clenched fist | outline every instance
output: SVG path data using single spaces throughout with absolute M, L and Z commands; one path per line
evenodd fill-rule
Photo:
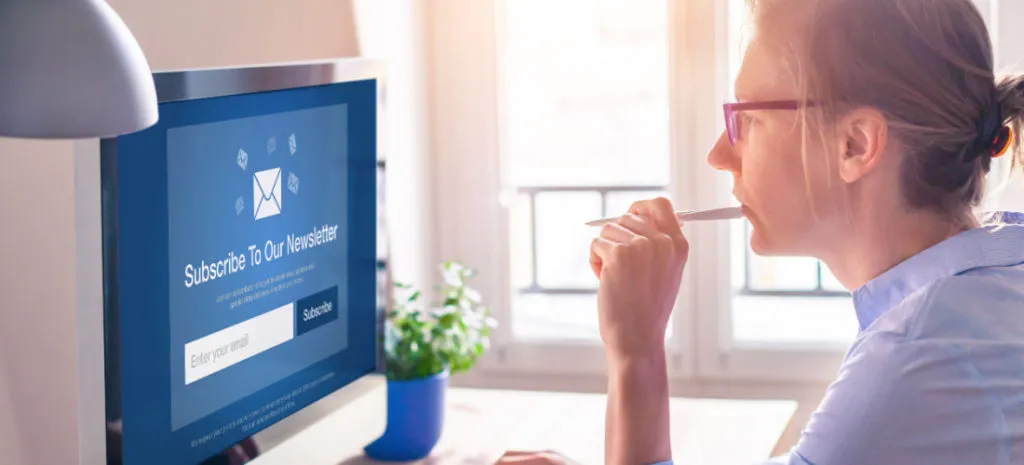
M 678 291 L 688 255 L 689 247 L 670 201 L 666 197 L 633 203 L 627 214 L 614 223 L 606 224 L 592 243 L 590 253 L 591 267 L 599 280 L 598 307 L 600 333 L 609 357 L 616 359 L 627 359 L 631 357 L 646 357 L 663 352 L 665 332 Z

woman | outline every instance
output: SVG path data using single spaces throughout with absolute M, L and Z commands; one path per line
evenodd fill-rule
M 1024 216 L 1015 213 L 977 218 L 971 212 L 983 193 L 984 177 L 996 156 L 1020 156 L 1018 140 L 1024 111 L 1024 77 L 996 80 L 987 28 L 970 0 L 763 0 L 753 5 L 756 30 L 735 85 L 739 105 L 726 105 L 727 129 L 709 153 L 709 164 L 734 175 L 735 193 L 753 227 L 752 250 L 762 255 L 806 255 L 820 258 L 853 294 L 860 332 L 831 387 L 791 453 L 770 463 L 828 465 L 915 464 L 942 465 L 1024 463 Z M 604 228 L 591 247 L 592 268 L 600 280 L 598 317 L 610 367 L 606 455 L 608 464 L 650 464 L 671 460 L 663 338 L 689 248 L 666 199 L 636 203 L 618 223 Z M 506 463 L 558 463 L 552 455 L 510 454 Z

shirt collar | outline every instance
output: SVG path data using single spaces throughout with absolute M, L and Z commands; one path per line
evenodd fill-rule
M 853 292 L 854 304 L 861 331 L 867 328 L 884 313 L 918 290 L 939 280 L 979 268 L 1017 265 L 1024 262 L 1024 213 L 998 212 L 991 215 L 984 226 L 966 231 L 937 244 L 904 261 L 875 278 Z

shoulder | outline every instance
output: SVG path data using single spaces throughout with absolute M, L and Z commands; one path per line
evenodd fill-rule
M 880 317 L 872 329 L 882 333 L 900 334 L 904 340 L 921 340 L 951 338 L 986 339 L 1012 328 L 1020 328 L 1019 338 L 1024 340 L 1024 325 L 1020 324 L 1019 313 L 1024 307 L 1024 267 L 1006 268 L 981 268 L 943 279 L 922 288 Z
M 843 464 L 865 463 L 928 464 L 998 463 L 1005 458 L 1013 438 L 1024 437 L 1024 317 L 1024 265 L 973 268 L 924 286 L 890 309 L 859 335 L 839 370 L 838 376 L 805 430 L 796 452 L 812 463 Z
M 979 373 L 969 353 L 951 341 L 913 338 L 902 332 L 872 331 L 864 334 L 855 348 L 851 350 L 818 410 L 813 415 L 798 446 L 798 452 L 812 463 L 844 464 L 865 463 L 891 463 L 895 464 L 926 463 L 937 465 L 960 463 L 993 463 L 1003 446 L 1003 431 L 998 429 L 1003 419 L 1003 412 L 998 402 L 994 402 L 988 384 Z M 956 450 L 946 444 L 960 444 Z

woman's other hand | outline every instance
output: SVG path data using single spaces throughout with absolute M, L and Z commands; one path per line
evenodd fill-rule
M 689 245 L 683 234 L 670 201 L 664 197 L 633 203 L 627 214 L 614 223 L 606 224 L 591 244 L 590 259 L 592 269 L 599 280 L 598 303 L 600 333 L 610 358 L 620 360 L 627 360 L 634 357 L 644 358 L 663 353 L 665 332 L 678 291 L 689 250 Z
M 552 451 L 507 451 L 494 465 L 570 465 L 576 463 Z

